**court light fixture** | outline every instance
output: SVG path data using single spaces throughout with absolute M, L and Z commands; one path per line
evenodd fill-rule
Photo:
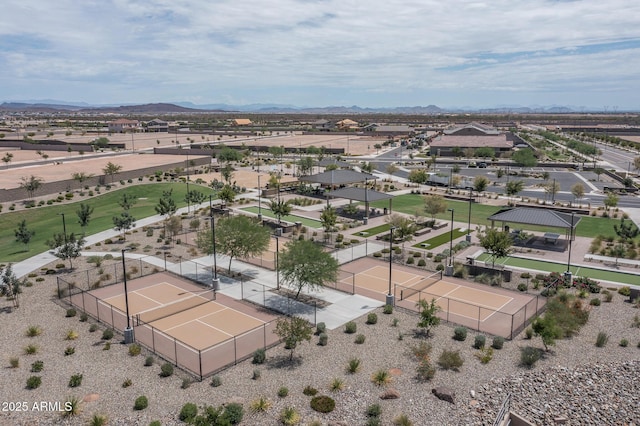
M 129 250 L 128 248 L 123 248 L 121 251 L 122 264 L 123 268 L 123 278 L 124 286 L 125 302 L 125 306 L 127 321 L 127 326 L 124 331 L 124 343 L 127 344 L 133 343 L 135 341 L 134 337 L 133 328 L 131 327 L 131 323 L 129 311 L 128 291 L 127 286 L 127 277 L 125 256 L 125 252 Z
M 392 293 L 392 266 L 393 244 L 393 233 L 396 228 L 395 226 L 390 226 L 390 234 L 389 239 L 390 245 L 389 250 L 389 272 L 388 293 L 386 297 L 386 305 L 393 306 L 394 304 L 394 296 Z

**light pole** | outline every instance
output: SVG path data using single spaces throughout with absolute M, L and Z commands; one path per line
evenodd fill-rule
M 134 342 L 134 336 L 130 321 L 129 306 L 128 299 L 127 278 L 125 256 L 125 252 L 129 249 L 122 249 L 121 252 L 123 271 L 123 276 L 125 299 L 125 306 L 127 321 L 127 326 L 124 331 L 124 343 L 129 344 Z
M 393 244 L 393 232 L 396 228 L 392 225 L 390 228 L 390 240 L 389 263 L 389 278 L 388 293 L 386 297 L 386 305 L 393 306 L 394 304 L 394 296 L 392 293 L 392 266 Z
M 186 198 L 188 209 L 187 213 L 189 216 L 190 210 L 190 200 L 189 181 L 189 153 L 187 152 L 186 170 L 187 174 L 186 179 L 186 183 L 187 191 Z
M 453 266 L 452 262 L 453 256 L 452 245 L 453 239 L 454 213 L 454 209 L 448 209 L 446 210 L 451 212 L 450 238 L 449 259 L 449 264 L 446 266 L 445 271 L 445 276 L 449 276 L 453 275 Z
M 467 242 L 471 242 L 470 229 L 471 214 L 472 202 L 472 195 L 473 187 L 468 187 L 469 191 L 469 198 L 468 219 L 468 223 L 466 239 Z
M 261 176 L 262 175 L 258 174 L 258 218 L 261 222 L 262 219 L 261 210 L 261 187 L 260 178 Z
M 571 255 L 573 235 L 574 221 L 575 212 L 571 212 L 571 225 L 569 239 L 569 247 L 567 265 L 567 270 L 565 273 L 565 282 L 567 286 L 570 286 L 572 279 L 572 274 L 570 269 Z
M 67 242 L 67 235 L 65 217 L 65 213 L 60 213 L 58 214 L 62 216 L 63 227 L 63 231 L 64 243 L 66 246 Z
M 279 266 L 279 239 L 277 234 L 275 235 L 276 243 L 276 266 L 275 264 L 277 283 L 277 288 L 275 289 L 279 290 L 280 286 Z
M 212 198 L 210 194 L 210 217 L 212 237 L 213 264 L 213 272 L 212 285 L 214 292 L 219 290 L 220 281 L 217 274 L 216 246 L 215 235 L 215 227 L 214 214 L 212 206 Z

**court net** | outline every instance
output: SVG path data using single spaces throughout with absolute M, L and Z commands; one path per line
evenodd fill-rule
M 442 271 L 438 271 L 426 277 L 419 281 L 415 284 L 409 287 L 404 286 L 400 285 L 395 285 L 401 288 L 400 295 L 400 300 L 406 299 L 416 294 L 442 279 Z
M 141 323 L 149 323 L 191 309 L 209 302 L 215 300 L 215 294 L 213 289 L 194 294 L 193 293 L 189 296 L 164 305 L 141 312 L 136 315 L 136 320 L 138 325 Z

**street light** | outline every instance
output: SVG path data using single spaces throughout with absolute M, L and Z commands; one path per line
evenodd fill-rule
M 212 197 L 210 194 L 210 217 L 212 237 L 213 259 L 213 272 L 212 285 L 214 292 L 219 289 L 220 281 L 217 274 L 216 246 L 215 235 L 215 226 L 214 215 L 212 205 Z
M 276 240 L 276 263 L 275 268 L 276 270 L 277 288 L 275 289 L 279 290 L 280 289 L 280 285 L 279 264 L 279 239 L 277 234 L 274 235 L 274 236 Z
M 451 219 L 450 238 L 449 259 L 449 265 L 446 266 L 445 271 L 445 276 L 449 276 L 453 275 L 453 264 L 452 266 L 453 253 L 452 248 L 453 250 L 452 242 L 453 242 L 454 210 L 455 209 L 448 209 L 446 210 L 451 212 Z
M 389 264 L 389 278 L 388 293 L 386 297 L 386 305 L 393 306 L 394 304 L 394 296 L 392 293 L 392 265 L 393 243 L 393 231 L 397 228 L 394 226 L 390 226 L 390 241 Z
M 473 187 L 468 187 L 469 191 L 469 198 L 468 219 L 468 223 L 466 239 L 467 242 L 471 242 L 470 229 L 471 214 L 472 202 L 472 195 Z
M 64 243 L 66 246 L 67 242 L 67 235 L 65 217 L 65 213 L 60 213 L 58 214 L 62 216 L 63 227 L 64 239 Z
M 565 273 L 565 281 L 567 286 L 571 285 L 572 275 L 570 268 L 571 254 L 573 235 L 574 224 L 574 220 L 575 212 L 571 212 L 571 224 L 569 240 L 569 248 L 567 264 L 567 270 Z
M 125 295 L 125 306 L 127 321 L 127 326 L 124 331 L 124 343 L 129 344 L 134 342 L 134 336 L 130 321 L 129 308 L 128 298 L 127 279 L 126 266 L 125 257 L 125 253 L 128 249 L 125 248 L 121 250 L 121 254 L 123 270 L 124 291 Z
M 261 222 L 262 219 L 261 210 L 261 186 L 260 179 L 261 175 L 259 173 L 258 178 L 258 218 Z

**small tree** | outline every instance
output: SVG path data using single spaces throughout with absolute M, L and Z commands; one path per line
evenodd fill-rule
M 124 211 L 129 211 L 133 205 L 137 204 L 137 200 L 135 196 L 129 193 L 126 192 L 122 194 L 122 195 L 118 201 L 118 204 L 122 207 Z
M 185 202 L 195 205 L 197 205 L 205 201 L 205 195 L 201 191 L 195 190 L 190 190 L 185 196 Z
M 294 352 L 298 345 L 299 344 L 305 341 L 310 341 L 313 333 L 313 327 L 306 319 L 295 316 L 280 318 L 278 318 L 274 332 L 285 342 L 285 348 L 290 350 L 289 361 L 293 360 Z
M 580 183 L 575 183 L 571 188 L 571 192 L 574 197 L 574 202 L 578 200 L 579 199 L 583 198 L 584 194 L 585 194 L 585 190 L 584 186 Z
M 488 252 L 492 255 L 492 268 L 495 268 L 495 258 L 509 256 L 513 242 L 510 236 L 507 232 L 499 230 L 495 228 L 487 228 L 484 232 L 478 234 L 480 245 Z
M 105 175 L 107 175 L 111 176 L 111 180 L 113 184 L 114 179 L 114 175 L 118 173 L 122 170 L 122 166 L 111 162 L 108 162 L 107 164 L 102 170 Z
M 3 156 L 2 161 L 7 165 L 7 169 L 9 164 L 12 160 L 14 155 L 12 154 L 14 153 L 7 153 Z
M 537 160 L 535 156 L 533 151 L 529 148 L 525 148 L 514 152 L 512 156 L 512 160 L 517 164 L 523 167 L 535 167 L 537 163 Z
M 230 184 L 233 177 L 234 168 L 228 163 L 221 167 L 220 170 L 221 176 L 224 182 L 228 184 Z
M 532 328 L 535 334 L 536 335 L 541 337 L 545 350 L 545 351 L 549 351 L 549 346 L 555 345 L 555 341 L 562 336 L 562 329 L 558 327 L 553 316 L 549 315 L 545 315 L 543 318 L 539 317 L 535 319 L 532 323 Z
M 410 182 L 419 184 L 423 184 L 427 182 L 428 176 L 426 170 L 422 169 L 415 169 L 410 171 L 408 176 L 407 178 Z
M 118 216 L 113 216 L 112 220 L 114 224 L 114 229 L 117 231 L 123 231 L 123 239 L 126 240 L 126 232 L 130 229 L 135 226 L 135 219 L 128 211 L 124 211 Z
M 553 202 L 555 200 L 555 196 L 560 190 L 560 184 L 554 180 L 554 181 L 548 183 L 544 186 L 545 194 L 547 194 L 551 196 Z
M 386 173 L 390 175 L 392 175 L 399 170 L 397 166 L 394 164 L 389 164 L 386 168 Z
M 241 258 L 259 255 L 268 248 L 270 237 L 269 229 L 262 226 L 256 221 L 246 216 L 241 215 L 222 219 L 215 224 L 216 244 L 216 250 L 230 257 L 228 270 L 231 271 L 231 263 L 234 258 Z M 208 254 L 213 254 L 213 249 L 212 234 L 211 229 L 204 228 L 197 235 L 197 246 L 203 251 Z
M 600 167 L 595 167 L 593 171 L 597 176 L 597 180 L 600 181 L 600 175 L 604 173 L 604 169 Z
M 275 214 L 278 220 L 278 224 L 282 223 L 281 222 L 281 217 L 286 216 L 290 214 L 292 209 L 291 203 L 288 201 L 280 200 L 276 199 L 271 201 L 269 205 L 270 210 Z
M 90 218 L 94 211 L 94 207 L 90 206 L 89 204 L 81 203 L 76 211 L 76 215 L 78 216 L 79 222 L 82 228 L 84 228 L 89 225 Z
M 443 196 L 435 195 L 430 195 L 424 197 L 424 203 L 425 201 L 424 208 L 425 212 L 430 215 L 432 221 L 435 221 L 435 216 L 440 213 L 444 213 L 447 207 L 447 203 Z
M 26 279 L 20 280 L 18 279 L 12 269 L 12 265 L 10 264 L 4 268 L 0 268 L 0 295 L 7 297 L 12 299 L 12 303 L 15 308 L 19 308 L 19 295 L 21 292 L 21 288 L 25 283 Z
M 86 181 L 90 178 L 94 176 L 93 174 L 89 174 L 84 172 L 75 172 L 73 173 L 72 174 L 72 178 L 76 181 L 81 184 Z
M 307 156 L 302 158 L 301 158 L 298 163 L 298 171 L 300 176 L 307 176 L 311 171 L 313 167 L 314 163 L 312 157 Z
M 69 268 L 73 269 L 72 261 L 80 256 L 83 247 L 85 243 L 85 239 L 82 237 L 78 237 L 73 233 L 64 238 L 64 234 L 55 234 L 53 239 L 48 242 L 51 248 L 54 249 L 53 254 L 57 257 L 63 260 L 70 260 Z
M 507 182 L 506 187 L 506 192 L 507 196 L 512 197 L 516 195 L 524 189 L 524 182 L 520 180 L 513 180 L 515 181 L 511 181 Z
M 621 243 L 616 243 L 610 250 L 611 255 L 615 258 L 615 265 L 617 268 L 619 258 L 625 256 L 627 250 L 625 244 Z
M 429 337 L 432 328 L 437 326 L 440 322 L 440 318 L 436 315 L 440 309 L 436 302 L 435 298 L 429 302 L 425 299 L 420 299 L 416 305 L 419 309 L 420 313 L 420 317 L 417 326 L 423 329 L 425 332 L 426 337 Z
M 166 222 L 166 229 L 168 232 L 170 236 L 171 241 L 173 241 L 174 236 L 178 234 L 179 234 L 182 229 L 182 222 L 181 218 L 176 216 L 171 216 Z
M 486 191 L 487 188 L 489 184 L 489 179 L 484 176 L 480 175 L 479 175 L 474 178 L 474 183 L 473 187 L 474 191 L 478 192 L 479 193 Z
M 22 177 L 21 180 L 20 188 L 24 189 L 27 192 L 30 199 L 34 197 L 35 192 L 40 189 L 44 181 L 43 179 L 32 175 L 28 177 Z
M 607 211 L 611 209 L 616 207 L 618 204 L 619 198 L 616 194 L 612 192 L 608 192 L 606 197 L 603 202 L 607 210 Z
M 615 232 L 622 242 L 626 244 L 632 242 L 640 233 L 640 231 L 636 225 L 631 221 L 626 222 L 624 217 L 622 217 L 619 226 L 614 224 L 614 230 Z
M 294 240 L 286 244 L 285 249 L 278 257 L 278 268 L 280 272 L 281 278 L 284 284 L 297 290 L 296 297 L 298 297 L 302 289 L 306 287 L 312 291 L 318 289 L 327 283 L 336 282 L 337 278 L 338 262 L 331 254 L 326 252 L 319 246 L 308 240 Z
M 218 198 L 222 200 L 225 204 L 229 204 L 233 203 L 234 199 L 235 199 L 236 193 L 232 186 L 226 183 L 218 193 Z
M 335 208 L 331 206 L 326 206 L 322 211 L 320 216 L 320 220 L 326 235 L 330 233 L 334 228 L 336 224 L 337 220 L 337 213 Z
M 404 216 L 395 213 L 391 215 L 385 220 L 390 224 L 390 226 L 395 228 L 394 231 L 394 240 L 399 240 L 403 242 L 411 240 L 413 238 L 413 234 L 416 230 L 416 225 L 413 220 Z
M 32 237 L 35 235 L 35 231 L 29 230 L 26 224 L 26 219 L 23 219 L 19 224 L 17 229 L 14 232 L 17 242 L 23 243 L 25 246 L 25 251 L 28 251 L 28 244 Z

